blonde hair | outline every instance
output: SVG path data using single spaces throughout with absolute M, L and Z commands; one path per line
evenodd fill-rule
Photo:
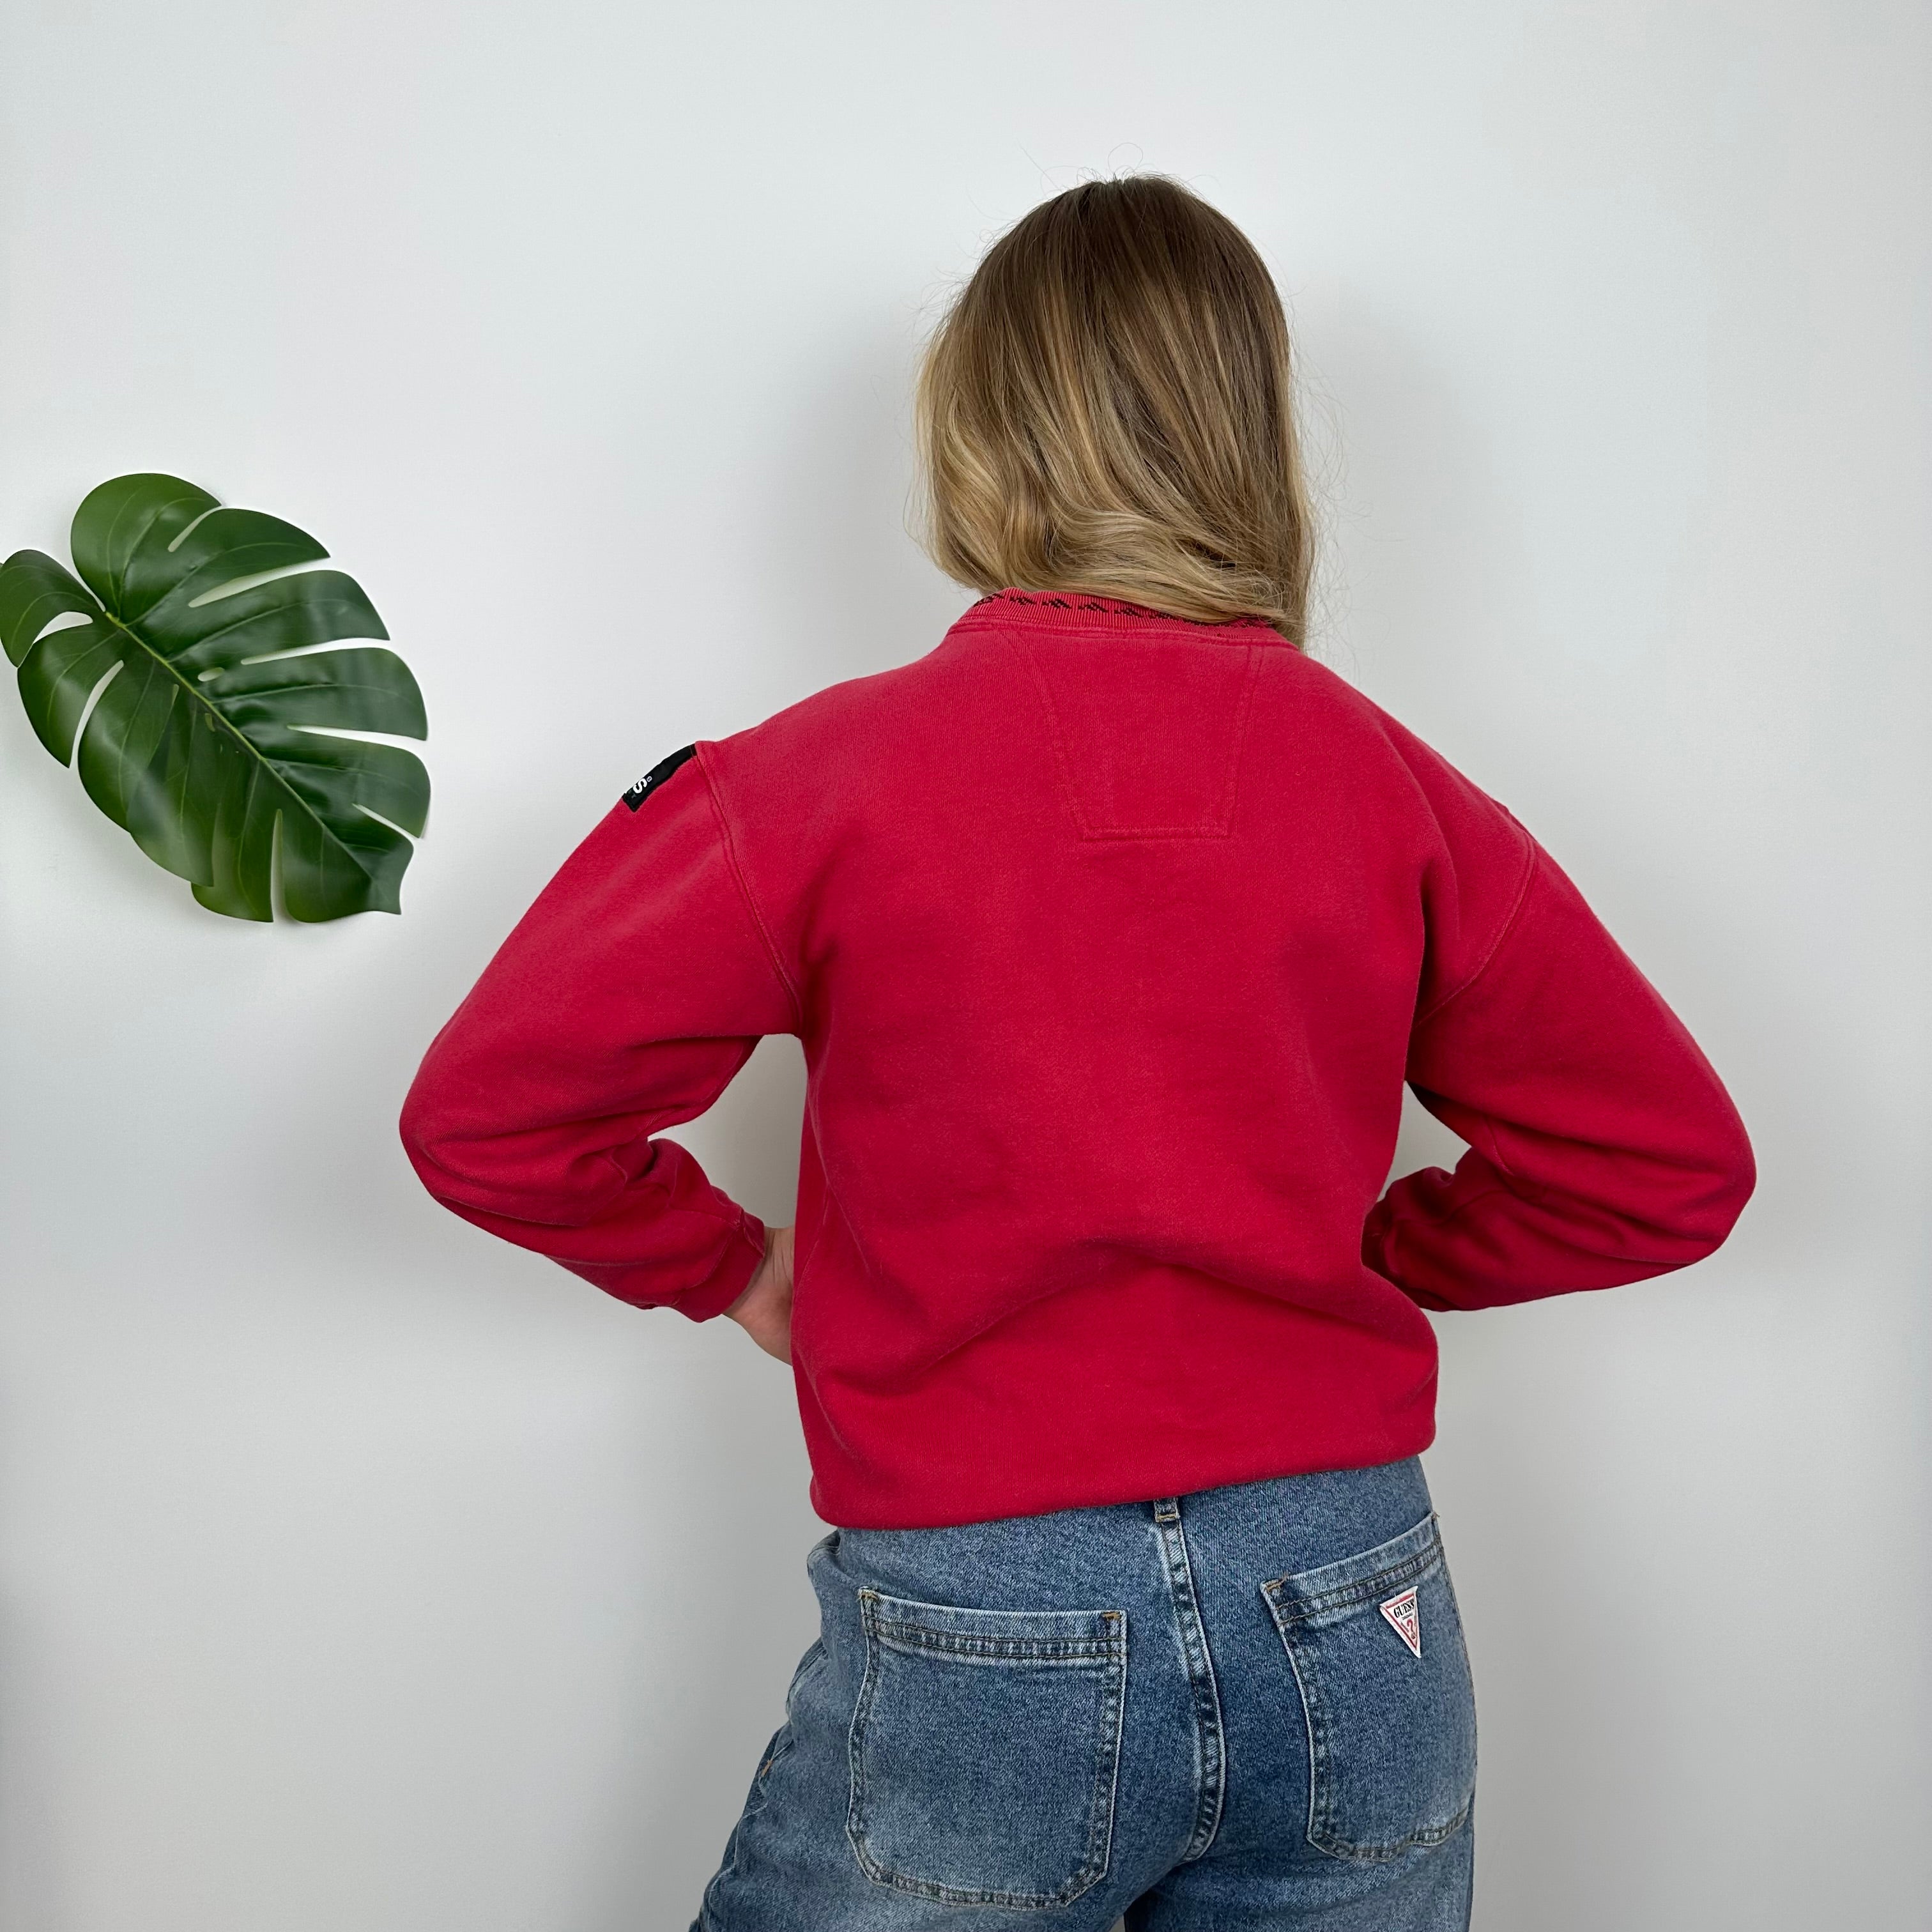
M 1105 595 L 1199 622 L 1258 618 L 1304 646 L 1312 560 L 1311 514 L 1294 422 L 1289 336 L 1276 287 L 1258 253 L 1234 224 L 1178 182 L 1156 175 L 1086 183 L 1036 207 L 994 244 L 937 328 L 920 370 L 916 415 L 926 492 L 925 544 L 941 569 L 970 587 Z

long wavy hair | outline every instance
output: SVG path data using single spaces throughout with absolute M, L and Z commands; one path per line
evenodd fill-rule
M 992 247 L 934 332 L 919 376 L 916 415 L 925 489 L 925 544 L 942 570 L 970 588 L 1098 593 L 1199 622 L 1262 619 L 1298 646 L 1304 646 L 1312 551 L 1310 508 L 1296 427 L 1289 332 L 1277 290 L 1259 254 L 1233 223 L 1179 183 L 1160 176 L 1139 176 L 1078 186 L 1034 208 Z

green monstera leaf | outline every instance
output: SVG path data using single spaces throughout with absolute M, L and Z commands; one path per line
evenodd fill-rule
M 362 731 L 422 739 L 428 734 L 421 694 L 409 669 L 392 651 L 370 645 L 318 651 L 316 646 L 388 635 L 356 581 L 334 569 L 263 577 L 324 560 L 328 553 L 305 532 L 266 514 L 223 506 L 205 490 L 172 476 L 141 473 L 112 479 L 88 494 L 76 514 L 70 538 L 77 578 L 46 554 L 22 550 L 0 566 L 0 634 L 33 728 L 52 756 L 77 768 L 86 794 L 158 864 L 190 881 L 201 904 L 232 917 L 269 920 L 278 850 L 284 909 L 296 920 L 320 922 L 368 910 L 399 911 L 398 885 L 428 811 L 429 778 L 418 758 L 402 748 L 334 734 Z

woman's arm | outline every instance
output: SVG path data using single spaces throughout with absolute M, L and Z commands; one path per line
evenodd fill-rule
M 1367 1217 L 1362 1259 L 1426 1308 L 1475 1308 L 1632 1282 L 1685 1266 L 1713 1251 L 1727 1235 L 1754 1187 L 1754 1158 L 1742 1121 L 1718 1078 L 1682 1023 L 1592 914 L 1573 883 L 1532 840 L 1527 877 L 1508 925 L 1472 978 L 1420 1017 L 1412 1036 L 1407 1077 L 1420 1102 L 1470 1144 L 1452 1174 L 1428 1168 L 1396 1180 Z
M 622 1300 L 706 1319 L 743 1296 L 767 1252 L 765 1226 L 710 1183 L 694 1157 L 660 1131 L 700 1114 L 714 1102 L 766 1033 L 796 1031 L 796 1007 L 740 884 L 699 752 L 616 805 L 547 886 L 429 1048 L 405 1102 L 400 1127 L 409 1157 L 429 1192 L 466 1220 L 549 1258 Z

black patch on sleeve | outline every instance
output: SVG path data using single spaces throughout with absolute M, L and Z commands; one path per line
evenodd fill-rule
M 661 760 L 622 794 L 622 802 L 634 813 L 651 793 L 682 764 L 695 755 L 695 743 L 677 749 Z

